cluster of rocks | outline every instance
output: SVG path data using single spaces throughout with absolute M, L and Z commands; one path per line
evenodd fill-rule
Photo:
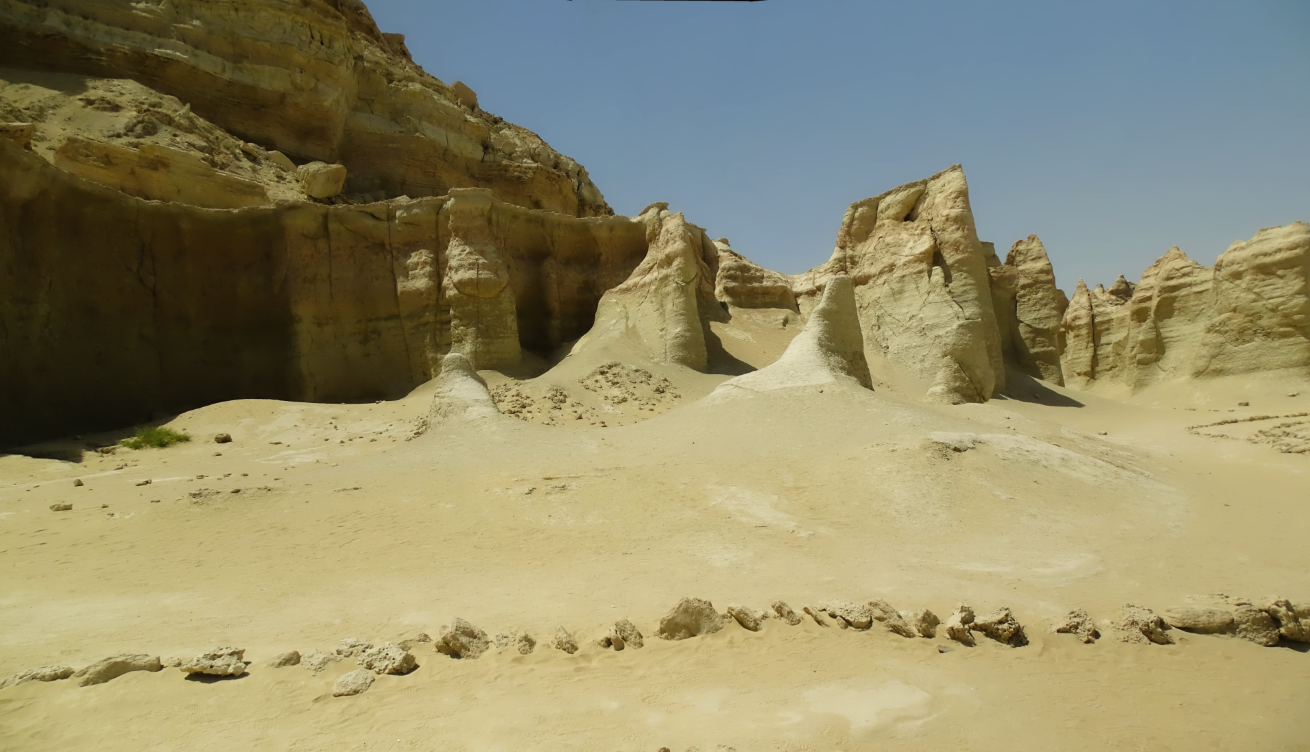
M 946 639 L 967 647 L 977 646 L 979 635 L 1015 649 L 1030 644 L 1024 628 L 1006 606 L 979 616 L 970 605 L 961 603 L 944 622 L 929 609 L 899 611 L 882 598 L 861 603 L 835 600 L 803 606 L 799 613 L 779 599 L 765 611 L 734 604 L 721 613 L 707 599 L 683 598 L 662 617 L 653 635 L 663 640 L 678 641 L 716 633 L 732 622 L 755 633 L 771 618 L 795 628 L 808 617 L 817 627 L 886 632 L 905 638 L 937 639 L 940 630 Z M 1215 596 L 1213 605 L 1174 607 L 1160 614 L 1144 607 L 1126 603 L 1116 618 L 1096 623 L 1085 610 L 1074 610 L 1053 628 L 1055 633 L 1072 635 L 1089 645 L 1108 633 L 1124 643 L 1174 645 L 1173 630 L 1206 635 L 1227 635 L 1270 647 L 1286 642 L 1310 643 L 1310 605 L 1273 597 L 1263 607 L 1246 600 Z M 355 638 L 342 639 L 333 651 L 287 652 L 273 657 L 264 666 L 275 670 L 299 665 L 316 675 L 335 663 L 353 659 L 359 668 L 342 674 L 333 684 L 332 696 L 353 696 L 367 691 L 379 675 L 405 676 L 420 668 L 413 650 L 430 643 L 435 653 L 457 660 L 476 660 L 494 648 L 500 653 L 531 655 L 539 642 L 525 630 L 491 634 L 459 617 L 440 628 L 436 639 L 422 633 L 411 639 L 377 645 Z M 183 674 L 228 678 L 244 676 L 249 665 L 243 648 L 221 647 L 186 660 L 142 654 L 127 654 L 110 657 L 79 670 L 64 666 L 42 666 L 0 680 L 0 689 L 33 681 L 50 682 L 72 678 L 82 687 L 102 684 L 134 671 L 159 672 L 166 667 L 179 668 Z M 603 650 L 643 649 L 646 637 L 629 619 L 619 619 L 593 643 Z M 572 656 L 580 650 L 579 642 L 564 626 L 558 626 L 548 646 Z M 939 652 L 950 652 L 951 648 L 939 644 Z

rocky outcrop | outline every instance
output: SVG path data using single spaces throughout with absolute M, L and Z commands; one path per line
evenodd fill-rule
M 785 388 L 828 384 L 840 381 L 868 389 L 873 387 L 865 355 L 854 291 L 850 276 L 839 274 L 827 277 L 822 297 L 811 311 L 804 330 L 794 338 L 777 361 L 757 371 L 733 378 L 720 385 L 714 392 L 722 398 L 742 390 L 749 392 L 765 392 Z
M 73 674 L 72 678 L 76 679 L 79 686 L 84 687 L 106 683 L 127 673 L 139 671 L 154 672 L 161 671 L 163 667 L 157 655 L 131 654 L 111 657 L 85 667 Z
M 1253 372 L 1289 370 L 1301 376 L 1310 376 L 1310 225 L 1299 221 L 1288 226 L 1262 229 L 1251 241 L 1234 243 L 1210 269 L 1192 260 L 1175 246 L 1146 271 L 1136 286 L 1121 277 L 1107 290 L 1099 286 L 1090 292 L 1081 281 L 1061 326 L 1066 342 L 1062 365 L 1070 384 L 1084 389 L 1093 385 L 1120 384 L 1136 390 L 1164 381 L 1186 377 L 1206 378 Z
M 763 268 L 732 250 L 727 240 L 722 238 L 713 242 L 718 250 L 718 269 L 715 281 L 715 297 L 721 302 L 736 308 L 779 308 L 797 311 L 796 299 L 789 276 Z
M 0 689 L 19 685 L 30 681 L 49 682 L 66 679 L 74 675 L 75 671 L 72 667 L 56 666 L 45 666 L 28 670 L 6 677 L 0 684 Z
M 227 399 L 260 398 L 344 402 L 400 396 L 437 374 L 444 354 L 463 351 L 478 368 L 504 366 L 522 349 L 545 353 L 591 330 L 601 293 L 627 280 L 646 256 L 648 222 L 619 217 L 579 219 L 516 207 L 473 190 L 443 197 L 352 206 L 299 203 L 225 211 L 143 201 L 75 177 L 5 140 L 0 142 L 0 313 L 0 346 L 12 366 L 0 370 L 0 446 L 146 421 L 157 411 L 178 412 Z M 707 280 L 705 297 L 718 309 Z
M 808 313 L 817 303 L 827 278 L 842 272 L 853 278 L 865 348 L 880 353 L 930 383 L 929 398 L 952 403 L 985 401 L 1004 386 L 1004 368 L 984 249 L 977 235 L 963 171 L 956 165 L 938 174 L 851 205 L 843 221 L 833 257 L 823 265 L 792 279 L 801 312 Z
M 725 316 L 714 295 L 715 272 L 710 263 L 717 264 L 718 250 L 702 229 L 686 221 L 682 213 L 670 213 L 665 202 L 648 206 L 636 220 L 645 226 L 648 245 L 646 256 L 626 280 L 604 293 L 596 309 L 594 328 L 572 348 L 575 354 L 615 340 L 636 339 L 655 362 L 680 365 L 703 372 L 708 364 L 706 333 L 708 322 Z
M 1192 367 L 1193 375 L 1205 377 L 1287 369 L 1310 372 L 1310 223 L 1296 222 L 1286 226 L 1262 229 L 1249 241 L 1233 243 L 1218 260 L 1213 271 L 1213 302 Z
M 1002 353 L 1006 360 L 1027 374 L 1063 386 L 1064 382 L 1061 366 L 1062 345 L 1060 329 L 1069 301 L 1057 287 L 1053 269 L 1044 247 L 1036 235 L 1015 242 L 1003 263 L 989 267 L 990 289 L 1000 335 Z
M 344 164 L 349 169 L 348 192 L 420 197 L 444 195 L 453 187 L 488 187 L 504 201 L 579 217 L 608 215 L 612 212 L 580 164 L 556 152 L 534 134 L 483 111 L 471 91 L 459 91 L 429 75 L 411 61 L 400 36 L 381 33 L 360 0 L 311 0 L 303 3 L 251 0 L 217 3 L 189 0 L 136 5 L 80 0 L 3 0 L 0 4 L 0 65 L 79 74 L 107 79 L 130 79 L 187 104 L 192 111 L 239 138 L 308 161 Z

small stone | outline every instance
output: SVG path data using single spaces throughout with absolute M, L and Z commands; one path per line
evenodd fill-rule
M 1022 626 L 1016 621 L 1009 608 L 1002 608 L 997 611 L 981 617 L 976 617 L 971 626 L 971 630 L 981 632 L 990 638 L 1013 647 L 1020 647 L 1028 645 L 1028 640 Z
M 938 645 L 937 650 L 939 654 L 943 654 L 953 652 L 953 648 L 945 645 Z
M 955 612 L 947 621 L 944 626 L 946 636 L 950 639 L 971 647 L 977 644 L 970 627 L 975 617 L 973 610 L 967 604 L 960 604 Z
M 1163 615 L 1163 620 L 1172 627 L 1186 631 L 1204 634 L 1216 634 L 1230 631 L 1233 627 L 1234 621 L 1232 613 L 1226 610 L 1215 608 L 1191 607 L 1178 607 L 1166 611 Z
M 84 482 L 80 479 L 75 479 L 73 485 L 76 487 L 82 487 L 84 486 Z
M 327 667 L 329 663 L 338 662 L 342 660 L 342 656 L 331 653 L 327 653 L 322 651 L 314 650 L 304 655 L 301 660 L 300 664 L 313 673 L 318 674 Z
M 1175 644 L 1172 637 L 1167 634 L 1168 625 L 1156 614 L 1152 610 L 1126 603 L 1122 609 L 1120 622 L 1116 626 L 1123 642 L 1143 644 L 1152 643 L 1163 645 Z
M 344 657 L 355 657 L 372 648 L 372 644 L 356 638 L 345 638 L 340 640 L 336 649 L 337 654 Z
M 796 626 L 800 624 L 802 620 L 792 609 L 789 605 L 784 602 L 779 600 L 774 602 L 771 606 L 778 618 L 782 620 L 791 626 Z
M 656 635 L 665 640 L 681 640 L 696 636 L 714 633 L 722 629 L 722 620 L 709 601 L 693 598 L 684 598 L 663 617 Z
M 301 654 L 297 651 L 292 650 L 276 656 L 265 664 L 267 668 L 275 669 L 299 665 L 301 662 Z
M 331 165 L 317 161 L 300 166 L 297 170 L 297 177 L 307 195 L 313 198 L 326 199 L 339 195 L 343 189 L 347 176 L 347 169 L 343 165 L 335 164 Z
M 458 659 L 475 659 L 482 655 L 488 648 L 490 643 L 485 632 L 468 622 L 460 618 L 455 618 L 450 625 L 443 626 L 434 645 L 437 651 Z
M 416 660 L 412 654 L 400 646 L 390 643 L 379 646 L 367 648 L 359 653 L 358 662 L 361 667 L 377 674 L 402 675 L 410 673 L 418 668 Z
M 730 605 L 726 610 L 729 615 L 743 628 L 753 632 L 759 631 L 766 615 L 754 611 L 738 605 Z
M 1242 401 L 1237 403 L 1239 407 L 1247 407 L 1250 405 L 1249 401 Z
M 579 650 L 578 645 L 575 639 L 563 626 L 559 626 L 552 642 L 552 647 L 563 651 L 570 655 L 574 654 Z
M 73 509 L 73 505 L 70 503 L 56 503 L 49 507 L 51 511 L 59 512 L 66 511 L 70 511 Z
M 1087 612 L 1080 609 L 1070 611 L 1064 622 L 1057 626 L 1055 631 L 1059 633 L 1075 634 L 1084 644 L 1092 644 L 1099 638 L 1100 634 Z
M 183 673 L 219 676 L 240 676 L 246 673 L 247 664 L 244 660 L 244 650 L 230 647 L 223 647 L 207 652 L 193 659 L 181 668 Z
M 232 436 L 228 433 L 218 433 L 214 438 L 215 443 L 222 444 L 230 443 L 233 441 Z
M 149 485 L 153 482 L 151 481 L 153 480 L 148 479 L 137 482 L 135 485 L 139 487 Z
M 869 603 L 872 618 L 881 623 L 890 631 L 903 637 L 912 638 L 916 636 L 914 632 L 901 616 L 890 604 L 883 600 L 876 600 Z
M 161 671 L 163 667 L 158 657 L 141 654 L 126 654 L 105 659 L 82 669 L 73 674 L 73 678 L 79 679 L 78 685 L 82 687 L 103 684 L 127 673 L 139 671 L 156 672 Z
M 333 687 L 332 693 L 334 697 L 352 696 L 361 694 L 367 691 L 375 680 L 372 672 L 360 669 L 342 675 L 336 681 Z
M 1233 614 L 1233 618 L 1237 628 L 1237 636 L 1262 646 L 1270 647 L 1278 645 L 1280 637 L 1279 627 L 1271 615 L 1264 610 L 1250 606 L 1239 606 Z

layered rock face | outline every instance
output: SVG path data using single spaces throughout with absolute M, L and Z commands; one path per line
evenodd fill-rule
M 600 295 L 627 279 L 647 255 L 647 223 L 622 217 L 577 218 L 526 209 L 496 200 L 481 191 L 457 191 L 448 196 L 356 206 L 327 206 L 305 202 L 236 210 L 207 210 L 183 204 L 144 201 L 76 178 L 7 139 L 0 144 L 0 350 L 6 354 L 0 372 L 0 445 L 148 420 L 157 411 L 173 412 L 238 397 L 350 402 L 402 394 L 435 375 L 446 352 L 463 352 L 478 368 L 507 365 L 521 348 L 545 352 L 590 330 Z
M 832 259 L 792 280 L 801 311 L 807 312 L 815 306 L 826 280 L 834 274 L 847 273 L 853 278 L 866 349 L 880 353 L 931 383 L 929 397 L 950 403 L 983 402 L 1005 387 L 1000 335 L 992 302 L 984 249 L 976 234 L 964 173 L 957 165 L 929 178 L 902 186 L 879 196 L 852 204 L 844 218 Z
M 1288 369 L 1310 376 L 1310 224 L 1297 222 L 1287 226 L 1261 230 L 1251 241 L 1234 243 L 1210 269 L 1192 260 L 1175 246 L 1148 269 L 1135 287 L 1121 276 L 1108 291 L 1099 286 L 1091 291 L 1081 281 L 1062 323 L 1066 346 L 1062 364 L 1067 379 L 1075 386 L 1116 383 L 1137 389 L 1177 377 L 1208 377 Z
M 1053 268 L 1042 243 L 1034 234 L 1025 240 L 1015 241 L 1004 263 L 1000 264 L 993 251 L 989 260 L 990 289 L 999 332 L 1003 356 L 1025 373 L 1064 386 L 1061 364 L 1062 350 L 1061 325 L 1069 302 L 1062 291 L 1057 288 Z
M 471 89 L 450 86 L 425 73 L 409 59 L 402 35 L 381 33 L 360 0 L 172 0 L 162 3 L 127 3 L 93 0 L 0 0 L 0 66 L 83 74 L 104 79 L 132 79 L 157 92 L 179 98 L 198 115 L 245 141 L 306 161 L 344 164 L 349 170 L 348 193 L 420 197 L 443 195 L 457 187 L 488 187 L 504 202 L 581 217 L 613 214 L 581 165 L 553 150 L 536 135 L 481 110 Z
M 786 275 L 763 268 L 732 250 L 727 240 L 722 238 L 713 242 L 718 250 L 718 270 L 715 282 L 715 296 L 721 302 L 736 308 L 781 308 L 797 310 L 796 297 L 791 285 L 791 280 Z

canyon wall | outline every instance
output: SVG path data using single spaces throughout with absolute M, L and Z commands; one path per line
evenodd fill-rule
M 484 190 L 454 191 L 448 196 L 350 206 L 286 202 L 273 207 L 220 210 L 137 199 L 66 173 L 7 139 L 0 139 L 0 413 L 0 445 L 143 421 L 158 411 L 173 412 L 228 399 L 255 397 L 333 402 L 395 397 L 432 377 L 442 355 L 456 348 L 481 367 L 510 365 L 518 348 L 545 352 L 590 330 L 601 294 L 628 278 L 647 255 L 647 226 L 623 217 L 578 218 L 527 209 L 497 200 Z
M 411 62 L 402 35 L 381 33 L 360 0 L 177 0 L 131 3 L 108 0 L 0 0 L 0 66 L 80 74 L 107 79 L 130 79 L 186 103 L 193 112 L 241 139 L 305 162 L 314 160 L 347 165 L 349 193 L 420 197 L 445 195 L 454 187 L 487 187 L 502 201 L 582 217 L 613 214 L 581 164 L 552 150 L 539 136 L 480 109 L 475 93 L 461 84 L 447 86 Z

